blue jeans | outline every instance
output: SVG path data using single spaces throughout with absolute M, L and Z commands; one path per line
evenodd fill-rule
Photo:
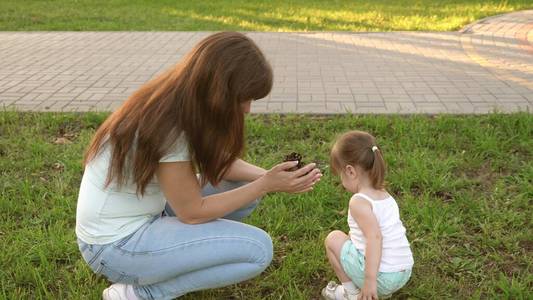
M 88 244 L 78 239 L 79 248 L 84 259 L 95 273 L 104 275 L 109 281 L 132 284 L 138 297 L 145 299 L 172 299 L 193 291 L 215 288 L 234 284 L 255 277 L 265 270 L 272 260 L 273 250 L 271 238 L 267 233 L 260 229 L 237 221 L 250 214 L 261 199 L 257 199 L 251 205 L 242 208 L 228 215 L 223 219 L 219 219 L 203 224 L 191 225 L 180 222 L 175 216 L 168 204 L 162 216 L 156 216 L 132 234 L 116 242 L 104 245 Z M 201 190 L 204 196 L 233 189 L 245 183 L 223 181 L 216 187 L 208 185 Z

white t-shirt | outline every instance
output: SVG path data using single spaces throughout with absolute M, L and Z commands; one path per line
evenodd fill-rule
M 111 157 L 110 146 L 105 145 L 99 155 L 89 162 L 85 169 L 80 188 L 77 206 L 76 227 L 76 234 L 79 239 L 90 244 L 107 244 L 121 239 L 134 232 L 154 216 L 160 214 L 164 209 L 166 201 L 155 176 L 146 188 L 144 196 L 136 196 L 136 184 L 129 180 L 119 189 L 113 181 L 109 186 L 104 188 Z M 186 137 L 182 133 L 169 152 L 159 162 L 189 161 L 190 157 Z
M 380 227 L 382 238 L 382 254 L 379 269 L 380 272 L 397 272 L 408 269 L 411 269 L 414 263 L 413 256 L 406 235 L 406 230 L 400 218 L 399 212 L 399 208 L 394 198 L 390 196 L 386 199 L 376 201 L 366 195 L 361 193 L 357 193 L 352 197 L 359 197 L 365 199 L 371 204 L 373 212 L 377 220 Z M 350 238 L 356 248 L 364 255 L 366 248 L 366 239 L 362 231 L 352 216 L 350 209 L 348 212 L 348 224 L 350 228 Z

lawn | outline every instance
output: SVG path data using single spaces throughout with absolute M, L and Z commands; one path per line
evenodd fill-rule
M 9 31 L 47 30 L 82 31 L 120 30 L 145 31 L 155 30 L 174 31 L 213 31 L 228 30 L 251 31 L 382 31 L 405 30 L 436 30 L 441 31 L 454 30 L 483 17 L 522 9 L 533 8 L 533 3 L 529 0 L 380 0 L 334 1 L 305 0 L 287 1 L 278 0 L 268 1 L 257 1 L 238 0 L 234 1 L 160 0 L 156 1 L 138 0 L 24 0 L 1 0 L 0 5 L 0 30 Z
M 533 230 L 531 221 L 533 192 L 533 116 L 529 114 L 475 116 L 349 116 L 327 117 L 299 116 L 252 116 L 247 120 L 248 160 L 267 168 L 282 160 L 284 154 L 294 150 L 303 153 L 306 161 L 317 161 L 325 171 L 325 177 L 312 193 L 297 196 L 282 194 L 268 196 L 247 222 L 265 229 L 273 238 L 275 250 L 273 264 L 259 277 L 235 286 L 188 295 L 184 299 L 317 299 L 321 288 L 335 276 L 328 266 L 323 248 L 323 239 L 331 229 L 346 229 L 346 206 L 350 195 L 342 190 L 327 168 L 328 150 L 335 135 L 350 129 L 368 130 L 376 135 L 390 167 L 388 179 L 390 192 L 396 196 L 414 253 L 415 265 L 412 280 L 393 298 L 447 299 L 531 299 L 533 280 Z M 74 234 L 76 199 L 82 173 L 81 158 L 89 139 L 106 115 L 98 114 L 0 112 L 0 299 L 97 299 L 107 283 L 102 277 L 94 275 L 82 260 L 77 248 Z

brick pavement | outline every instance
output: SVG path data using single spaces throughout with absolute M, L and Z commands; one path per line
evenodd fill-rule
M 268 97 L 255 103 L 252 110 L 257 113 L 422 113 L 473 113 L 533 111 L 533 9 L 487 18 L 471 25 L 458 32 L 401 32 L 367 33 L 335 32 L 283 33 L 251 32 L 247 34 L 259 44 L 274 67 L 275 79 L 274 89 Z M 171 66 L 209 32 L 0 32 L 0 107 L 37 111 L 103 111 L 114 110 L 137 88 L 156 74 Z

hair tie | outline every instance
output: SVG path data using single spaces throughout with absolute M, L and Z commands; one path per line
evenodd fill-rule
M 376 146 L 372 146 L 372 152 L 374 152 L 375 153 L 378 149 L 378 147 Z

